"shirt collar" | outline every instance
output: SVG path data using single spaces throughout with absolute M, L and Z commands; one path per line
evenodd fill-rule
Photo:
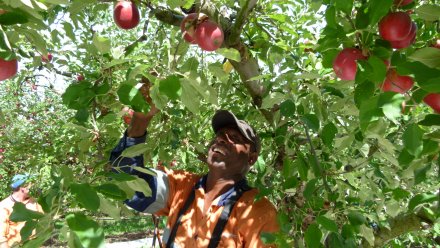
M 217 204 L 217 206 L 225 206 L 226 202 L 229 200 L 232 195 L 233 192 L 240 188 L 245 190 L 249 189 L 249 187 L 246 179 L 244 178 L 234 184 L 231 188 L 221 195 L 219 200 Z M 207 174 L 200 178 L 200 179 L 195 186 L 195 190 L 199 189 L 201 186 L 205 191 L 206 189 Z

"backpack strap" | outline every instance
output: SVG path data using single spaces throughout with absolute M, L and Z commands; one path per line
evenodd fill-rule
M 194 200 L 195 196 L 195 188 L 193 188 L 183 207 L 179 211 L 177 219 L 171 231 L 167 241 L 166 248 L 171 248 L 174 242 L 175 237 L 177 232 L 178 227 L 180 226 L 181 220 L 185 212 L 187 211 Z
M 250 189 L 249 187 L 243 188 L 245 187 L 236 187 L 234 192 L 232 194 L 229 199 L 226 203 L 214 229 L 212 236 L 209 243 L 208 248 L 216 248 L 221 240 L 221 236 L 230 216 L 233 208 L 235 204 L 244 192 Z

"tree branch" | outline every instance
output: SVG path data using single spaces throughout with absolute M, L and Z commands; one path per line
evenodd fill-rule
M 227 43 L 231 45 L 233 45 L 241 42 L 240 40 L 240 36 L 246 20 L 256 5 L 257 1 L 258 0 L 247 0 L 241 7 L 240 11 L 237 15 L 237 17 L 231 29 L 231 32 Z
M 389 220 L 389 228 L 383 228 L 378 231 L 375 235 L 374 247 L 383 247 L 386 243 L 395 238 L 403 234 L 411 232 L 420 230 L 422 227 L 422 222 L 426 222 L 429 224 L 434 224 L 429 220 L 420 212 L 416 213 L 406 213 L 400 214 L 394 218 Z M 371 247 L 365 239 L 362 243 L 362 247 Z

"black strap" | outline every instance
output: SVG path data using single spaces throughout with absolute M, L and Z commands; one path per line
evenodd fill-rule
M 208 248 L 216 248 L 221 239 L 221 236 L 229 218 L 233 208 L 236 202 L 241 196 L 245 190 L 239 187 L 237 187 L 230 197 L 231 197 L 225 205 L 223 210 L 217 223 L 214 229 Z
M 178 217 L 169 236 L 167 241 L 166 248 L 171 248 L 175 238 L 177 231 L 177 230 L 180 225 L 180 223 L 184 213 L 188 210 L 193 201 L 195 197 L 195 187 L 191 192 L 184 205 L 180 210 L 178 216 Z
M 244 192 L 251 189 L 247 185 L 245 181 L 243 183 L 239 183 L 234 186 L 234 190 L 225 205 L 214 229 L 208 248 L 213 248 L 217 247 L 217 246 L 220 241 L 222 233 L 230 216 L 232 209 L 236 202 L 241 196 Z M 180 209 L 178 217 L 169 236 L 167 241 L 166 248 L 171 248 L 173 243 L 179 226 L 183 215 L 187 211 L 194 200 L 195 196 L 195 192 L 197 184 L 193 189 L 183 207 Z

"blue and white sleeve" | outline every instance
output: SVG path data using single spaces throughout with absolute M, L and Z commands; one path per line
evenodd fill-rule
M 135 138 L 128 137 L 126 131 L 118 144 L 112 151 L 110 157 L 110 162 L 113 168 L 120 167 L 120 170 L 131 175 L 136 175 L 144 180 L 149 184 L 152 194 L 151 196 L 146 196 L 141 192 L 135 192 L 134 196 L 130 199 L 125 200 L 124 203 L 128 206 L 136 210 L 141 212 L 154 213 L 165 207 L 168 199 L 169 191 L 169 183 L 167 175 L 162 171 L 151 169 L 149 169 L 156 173 L 156 177 L 149 174 L 143 173 L 133 168 L 135 166 L 141 167 L 145 168 L 143 156 L 141 155 L 131 158 L 121 157 L 122 152 L 127 148 L 139 144 L 144 143 L 146 139 L 146 132 L 143 136 Z M 114 172 L 118 172 L 115 169 Z

